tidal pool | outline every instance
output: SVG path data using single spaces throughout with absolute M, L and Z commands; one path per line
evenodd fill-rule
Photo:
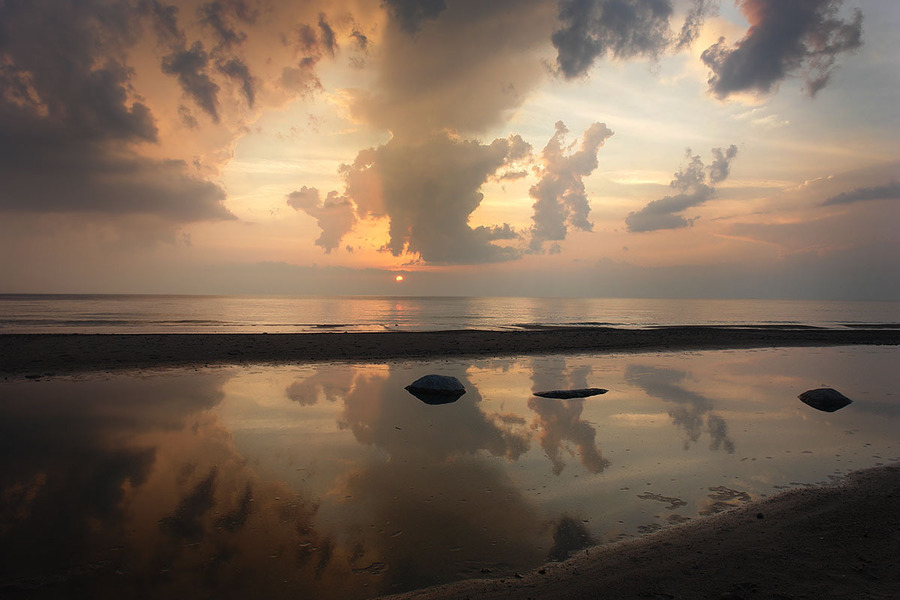
M 894 388 L 900 351 L 892 347 L 844 347 L 456 360 L 203 369 L 77 376 L 0 383 L 0 542 L 7 557 L 0 564 L 0 595 L 35 597 L 247 597 L 367 598 L 467 577 L 508 577 L 592 545 L 637 535 L 727 509 L 789 487 L 826 483 L 850 471 L 900 460 L 897 436 L 900 407 Z M 410 395 L 403 387 L 427 373 L 456 376 L 468 390 L 455 402 L 431 406 Z M 825 386 L 838 389 L 854 402 L 834 413 L 820 412 L 796 399 L 802 391 Z M 533 391 L 589 387 L 609 389 L 605 395 L 569 400 L 535 397 Z

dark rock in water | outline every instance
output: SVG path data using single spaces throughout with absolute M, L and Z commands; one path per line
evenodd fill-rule
M 535 397 L 536 396 L 547 398 L 566 399 L 589 397 L 606 393 L 609 390 L 598 388 L 587 388 L 583 389 L 561 390 L 555 390 L 539 392 L 534 392 Z
M 466 389 L 456 377 L 431 374 L 422 377 L 404 388 L 418 399 L 428 404 L 436 405 L 449 403 L 453 402 L 466 393 Z
M 826 412 L 834 412 L 843 408 L 852 403 L 851 400 L 839 392 L 831 388 L 820 388 L 803 392 L 798 397 L 801 401 L 815 409 Z

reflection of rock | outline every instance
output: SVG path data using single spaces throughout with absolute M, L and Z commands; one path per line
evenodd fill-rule
M 839 392 L 831 388 L 820 388 L 806 391 L 798 396 L 801 401 L 815 409 L 826 412 L 834 412 L 843 408 L 852 403 L 851 400 Z
M 580 389 L 560 390 L 555 390 L 539 392 L 534 392 L 535 396 L 546 398 L 562 399 L 583 398 L 604 394 L 609 390 L 598 388 L 584 388 Z
M 466 389 L 456 377 L 430 374 L 420 378 L 405 388 L 414 396 L 427 404 L 436 405 L 454 402 L 466 393 Z

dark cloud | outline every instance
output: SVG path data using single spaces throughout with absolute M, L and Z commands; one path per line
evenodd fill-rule
M 685 19 L 676 44 L 676 49 L 681 49 L 690 46 L 697 37 L 704 22 L 706 17 L 709 15 L 717 13 L 718 9 L 718 2 L 715 0 L 694 0 Z
M 726 179 L 730 172 L 730 165 L 732 160 L 736 157 L 738 149 L 735 145 L 731 145 L 727 149 L 717 148 L 713 148 L 711 151 L 713 155 L 713 162 L 708 166 L 710 183 L 715 184 L 720 183 Z
M 175 76 L 183 91 L 190 96 L 199 107 L 211 117 L 214 122 L 219 123 L 218 104 L 218 92 L 220 88 L 211 78 L 209 74 L 209 55 L 203 48 L 202 42 L 197 41 L 189 48 L 178 49 L 163 57 L 162 64 L 162 71 L 167 74 Z
M 164 5 L 157 0 L 152 0 L 144 5 L 144 9 L 152 18 L 151 20 L 159 38 L 165 42 L 169 42 L 184 41 L 184 34 L 179 29 L 177 21 L 178 7 L 173 5 Z
M 357 50 L 361 52 L 367 52 L 369 44 L 369 40 L 367 36 L 357 29 L 355 29 L 350 33 L 351 37 L 354 41 Z
M 115 215 L 150 214 L 178 222 L 231 216 L 223 206 L 224 192 L 216 185 L 193 176 L 185 163 L 142 158 L 135 150 L 138 145 L 157 141 L 157 130 L 151 110 L 135 96 L 132 87 L 133 70 L 125 63 L 129 49 L 137 41 L 142 13 L 123 3 L 91 2 L 37 2 L 0 4 L 0 84 L 6 92 L 0 95 L 0 176 L 5 183 L 0 190 L 0 209 L 23 212 L 95 212 Z M 159 7 L 164 23 L 171 26 L 174 14 Z
M 343 165 L 342 171 L 346 184 L 345 195 L 354 201 L 360 218 L 388 216 L 390 239 L 385 249 L 398 256 L 406 252 L 417 254 L 426 262 L 444 264 L 475 264 L 508 260 L 518 257 L 519 251 L 491 244 L 494 240 L 511 238 L 515 235 L 508 225 L 472 228 L 468 222 L 470 216 L 480 204 L 483 198 L 480 188 L 499 171 L 528 155 L 531 147 L 518 136 L 495 140 L 488 146 L 472 140 L 458 140 L 446 134 L 437 134 L 420 143 L 402 143 L 395 139 L 383 146 L 362 151 L 352 165 Z
M 819 205 L 823 206 L 840 205 L 872 200 L 895 199 L 900 199 L 900 182 L 894 181 L 887 185 L 870 187 L 861 187 L 848 192 L 844 192 L 828 198 Z
M 414 33 L 418 31 L 423 21 L 437 18 L 447 7 L 446 0 L 383 0 L 383 5 L 387 7 L 390 13 L 407 33 Z
M 402 27 L 387 27 L 379 41 L 378 53 L 373 53 L 374 82 L 364 90 L 353 90 L 351 109 L 356 117 L 376 127 L 390 130 L 395 137 L 422 139 L 436 132 L 450 130 L 463 135 L 476 135 L 504 122 L 505 118 L 526 99 L 529 91 L 546 77 L 542 45 L 553 30 L 554 5 L 543 0 L 457 0 L 449 4 L 437 20 L 428 22 L 417 35 L 410 35 Z M 421 6 L 421 2 L 408 2 L 405 7 Z
M 248 67 L 241 58 L 233 57 L 227 61 L 216 65 L 220 72 L 240 83 L 242 92 L 249 106 L 253 107 L 255 101 L 256 91 L 256 83 Z
M 339 246 L 341 240 L 353 227 L 357 220 L 353 205 L 348 198 L 340 196 L 335 191 L 329 192 L 324 201 L 320 200 L 319 191 L 315 188 L 309 188 L 305 186 L 299 190 L 288 194 L 287 204 L 297 210 L 301 210 L 315 219 L 322 232 L 315 244 L 322 247 L 327 254 Z
M 226 48 L 243 43 L 246 39 L 246 33 L 236 29 L 234 22 L 241 22 L 249 24 L 254 23 L 259 12 L 243 0 L 215 0 L 206 4 L 201 5 L 198 9 L 201 22 L 210 27 L 215 33 L 220 45 Z
M 783 79 L 798 72 L 803 74 L 809 94 L 813 96 L 827 84 L 839 54 L 859 48 L 862 43 L 862 13 L 857 9 L 850 20 L 843 20 L 838 14 L 844 0 L 741 0 L 741 8 L 751 25 L 747 33 L 734 47 L 727 46 L 723 38 L 703 52 L 702 60 L 711 69 L 710 88 L 717 97 L 724 98 L 736 92 L 769 92 Z
M 325 13 L 319 15 L 318 27 L 321 33 L 321 44 L 326 52 L 333 57 L 337 49 L 338 48 L 334 31 L 327 21 Z
M 316 67 L 325 55 L 334 56 L 338 48 L 336 34 L 328 22 L 325 14 L 320 14 L 317 27 L 304 23 L 296 27 L 294 34 L 293 44 L 300 57 L 296 66 L 287 66 L 282 71 L 280 82 L 283 88 L 305 95 L 321 89 L 322 85 L 315 71 Z M 360 66 L 362 62 L 356 61 L 356 66 Z
M 652 201 L 640 210 L 629 214 L 625 220 L 629 232 L 642 232 L 689 227 L 696 218 L 689 219 L 679 214 L 689 208 L 701 205 L 713 197 L 716 189 L 711 184 L 718 184 L 725 180 L 729 173 L 731 162 L 737 154 L 737 146 L 731 145 L 727 149 L 713 148 L 713 162 L 705 168 L 698 155 L 692 155 L 689 148 L 686 153 L 689 160 L 688 165 L 675 174 L 670 186 L 681 193 Z
M 670 44 L 671 37 L 669 20 L 673 12 L 670 0 L 562 0 L 559 4 L 559 18 L 563 27 L 552 34 L 552 43 L 558 52 L 557 63 L 560 72 L 567 78 L 577 77 L 585 74 L 597 59 L 607 55 L 619 59 L 629 59 L 639 56 L 658 57 Z M 692 18 L 700 19 L 699 15 Z
M 253 76 L 245 59 L 236 53 L 248 35 L 236 28 L 235 23 L 254 24 L 259 11 L 243 0 L 216 0 L 200 6 L 197 10 L 200 22 L 212 29 L 216 40 L 208 53 L 200 40 L 188 47 L 186 33 L 178 27 L 178 9 L 174 6 L 165 6 L 155 0 L 144 9 L 151 17 L 160 43 L 170 51 L 163 57 L 161 67 L 163 73 L 174 76 L 182 89 L 217 124 L 220 118 L 218 96 L 221 87 L 213 79 L 213 68 L 240 86 L 240 91 L 252 109 L 256 100 L 257 79 Z
M 580 148 L 570 155 L 565 155 L 565 137 L 568 131 L 561 121 L 556 123 L 556 132 L 542 151 L 543 168 L 540 181 L 528 191 L 535 202 L 530 247 L 532 251 L 541 251 L 544 242 L 565 240 L 569 226 L 586 231 L 591 231 L 592 225 L 588 219 L 590 208 L 582 178 L 589 175 L 598 167 L 597 154 L 599 149 L 613 133 L 604 123 L 594 123 L 585 131 Z

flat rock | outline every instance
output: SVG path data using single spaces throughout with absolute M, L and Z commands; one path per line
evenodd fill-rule
M 834 412 L 843 408 L 852 403 L 851 400 L 839 392 L 831 388 L 818 388 L 801 393 L 798 397 L 801 401 L 815 409 L 826 412 Z
M 606 393 L 609 390 L 598 388 L 585 388 L 581 389 L 561 390 L 554 390 L 538 392 L 534 392 L 535 397 L 536 396 L 547 398 L 566 399 L 589 397 Z

